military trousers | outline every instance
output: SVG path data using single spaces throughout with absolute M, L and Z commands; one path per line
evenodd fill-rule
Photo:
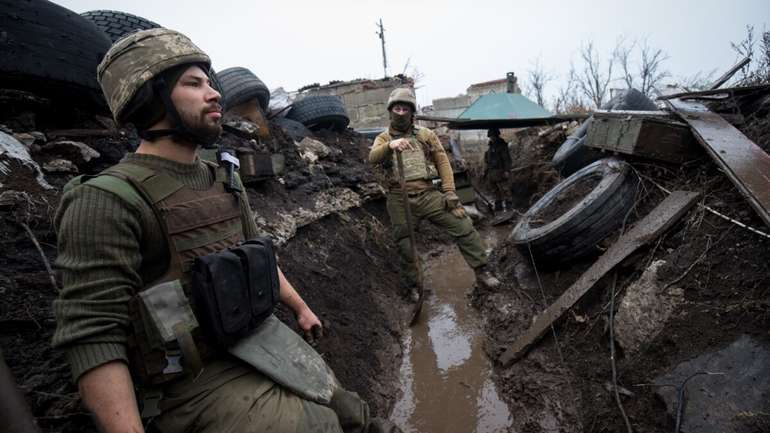
M 338 388 L 328 406 L 303 399 L 278 385 L 270 379 L 238 360 L 228 361 L 224 360 L 208 364 L 199 378 L 172 384 L 164 389 L 160 415 L 149 422 L 147 432 L 170 433 L 192 432 L 197 433 L 259 433 L 263 432 L 284 433 L 363 433 L 369 429 L 370 418 L 368 405 L 355 393 Z
M 413 226 L 416 230 L 421 220 L 427 220 L 444 230 L 455 239 L 461 253 L 470 267 L 475 268 L 487 264 L 486 248 L 479 234 L 474 227 L 470 217 L 466 216 L 459 218 L 453 215 L 446 207 L 443 194 L 433 188 L 416 193 L 411 193 L 408 198 L 412 219 Z M 417 281 L 417 275 L 409 239 L 405 207 L 403 201 L 402 193 L 398 191 L 392 191 L 387 194 L 387 209 L 392 225 L 392 233 L 397 245 L 401 263 L 402 276 L 406 285 L 415 285 Z
M 511 200 L 511 185 L 510 178 L 506 175 L 507 171 L 502 169 L 490 169 L 487 173 L 487 178 L 490 189 L 493 191 L 494 199 L 496 201 Z

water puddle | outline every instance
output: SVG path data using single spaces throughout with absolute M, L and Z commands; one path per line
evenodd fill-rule
M 467 296 L 474 282 L 474 275 L 455 246 L 441 248 L 436 256 L 424 257 L 426 272 L 426 288 L 433 291 L 426 297 L 420 322 L 409 330 L 405 338 L 405 358 L 400 371 L 403 396 L 396 404 L 391 417 L 406 433 L 434 433 L 451 432 L 486 433 L 507 431 L 512 423 L 511 414 L 499 395 L 491 378 L 492 367 L 483 350 L 483 331 L 478 314 L 469 304 Z M 486 234 L 488 244 L 495 244 L 502 235 L 496 231 Z

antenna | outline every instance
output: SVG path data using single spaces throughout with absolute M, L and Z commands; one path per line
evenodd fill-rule
M 378 24 L 379 32 L 378 30 L 377 34 L 381 40 L 382 52 L 383 62 L 384 76 L 386 79 L 388 75 L 387 72 L 387 60 L 385 46 L 385 37 L 384 35 L 385 31 L 383 25 L 381 17 Z

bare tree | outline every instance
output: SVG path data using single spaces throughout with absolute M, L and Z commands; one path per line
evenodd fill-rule
M 667 71 L 663 69 L 663 64 L 669 57 L 660 49 L 652 48 L 646 39 L 640 46 L 636 40 L 629 44 L 625 44 L 623 39 L 620 38 L 613 54 L 623 70 L 623 78 L 628 88 L 635 88 L 650 97 L 660 85 L 663 79 L 667 78 L 671 75 Z M 639 55 L 639 61 L 637 65 L 633 64 L 632 58 L 633 52 L 638 49 Z M 634 66 L 636 66 L 636 71 L 634 71 Z
M 554 98 L 553 109 L 554 113 L 561 114 L 571 112 L 587 112 L 588 108 L 586 103 L 579 90 L 578 78 L 573 66 L 571 67 L 562 86 L 558 89 L 556 97 Z
M 534 63 L 528 71 L 528 81 L 525 85 L 525 91 L 529 97 L 535 97 L 537 104 L 544 108 L 545 104 L 545 86 L 553 80 L 553 76 L 544 71 L 540 58 L 538 57 Z
M 606 73 L 602 71 L 604 68 L 592 40 L 580 46 L 580 57 L 582 61 L 582 70 L 576 75 L 578 87 L 585 97 L 591 101 L 597 108 L 602 105 L 608 90 L 609 84 L 613 78 L 614 56 L 611 56 L 606 63 Z

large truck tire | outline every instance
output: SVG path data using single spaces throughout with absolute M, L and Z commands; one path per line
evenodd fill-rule
M 623 161 L 615 158 L 605 158 L 586 166 L 558 184 L 533 205 L 521 218 L 512 231 L 510 240 L 526 254 L 531 250 L 537 262 L 542 266 L 551 267 L 589 254 L 595 250 L 595 246 L 621 226 L 626 215 L 634 204 L 637 197 L 639 180 L 629 165 Z
M 270 92 L 266 85 L 253 73 L 249 69 L 241 67 L 231 67 L 218 72 L 216 75 L 223 93 L 223 98 L 226 102 L 225 109 L 234 107 L 254 99 L 256 99 L 264 112 L 267 109 L 270 98 Z
M 111 45 L 110 39 L 92 23 L 75 12 L 45 0 L 0 0 L 0 82 L 4 88 L 24 90 L 52 99 L 62 98 L 71 105 L 97 107 L 103 112 L 107 107 L 96 78 L 97 66 Z
M 141 30 L 145 30 L 162 27 L 159 24 L 144 18 L 124 12 L 111 10 L 95 10 L 82 13 L 81 16 L 90 21 L 101 30 L 114 42 L 128 35 Z
M 563 177 L 568 177 L 573 173 L 595 161 L 601 159 L 602 155 L 600 151 L 587 147 L 585 143 L 587 132 L 593 121 L 593 117 L 589 117 L 571 134 L 557 150 L 552 159 L 552 164 Z
M 285 117 L 300 122 L 312 130 L 330 129 L 340 132 L 344 130 L 348 125 L 350 120 L 346 112 L 345 107 L 341 99 L 336 96 L 326 95 L 321 95 L 317 96 L 309 96 L 295 102 Z

